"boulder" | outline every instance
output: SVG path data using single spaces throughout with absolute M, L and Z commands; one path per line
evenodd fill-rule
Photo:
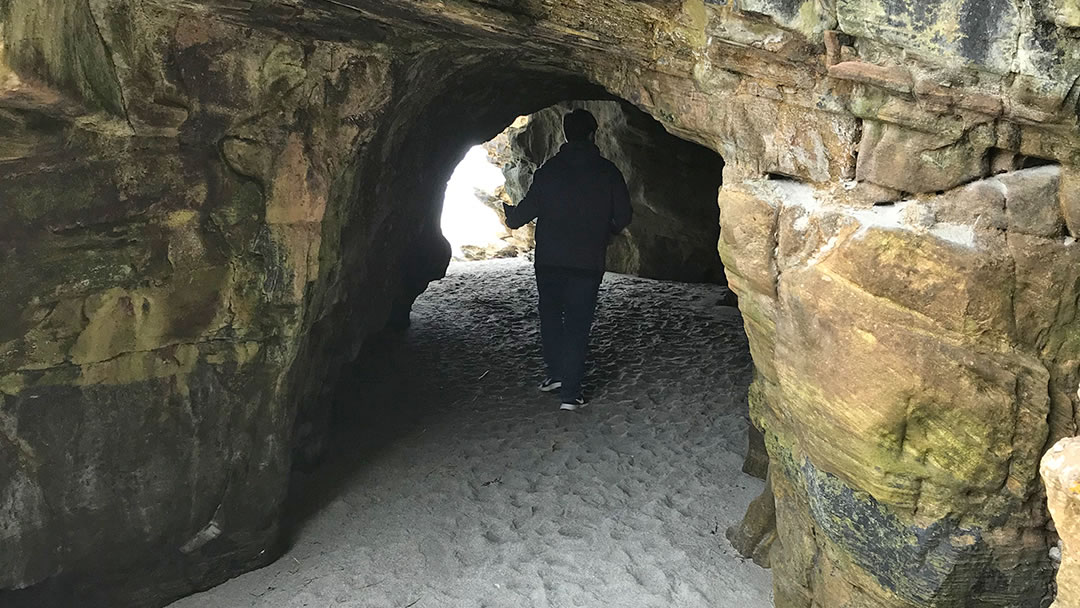
M 1039 530 L 1038 493 L 1032 482 L 1046 440 L 1066 430 L 1075 403 L 1057 388 L 1071 381 L 1077 349 L 1066 328 L 1075 317 L 1076 262 L 1065 260 L 1075 250 L 1067 242 L 1023 234 L 1004 220 L 1008 189 L 998 182 L 961 187 L 925 202 L 907 201 L 865 209 L 827 189 L 765 179 L 724 201 L 725 232 L 734 228 L 779 236 L 774 247 L 760 247 L 764 237 L 728 240 L 724 258 L 739 298 L 759 375 L 750 391 L 752 418 L 765 432 L 776 511 L 777 538 L 770 553 L 778 605 L 802 606 L 811 601 L 833 606 L 856 593 L 885 605 L 962 605 L 979 596 L 977 580 L 960 575 L 973 564 L 996 573 L 999 583 L 986 597 L 1007 597 L 1010 604 L 1038 606 L 1047 592 L 1049 540 Z M 755 281 L 744 280 L 750 260 L 765 260 L 778 271 Z M 1040 167 L 1005 175 L 1009 183 L 1027 183 Z M 727 213 L 737 209 L 769 209 L 766 231 L 756 213 Z M 754 550 L 737 526 L 731 533 L 749 556 Z M 744 530 L 758 529 L 760 511 L 747 514 Z M 997 210 L 998 224 L 979 228 L 984 214 Z M 822 566 L 808 573 L 804 555 L 814 554 Z
M 777 538 L 775 501 L 771 484 L 767 479 L 765 488 L 760 496 L 754 499 L 748 507 L 745 516 L 738 525 L 728 528 L 725 534 L 728 540 L 739 554 L 754 561 L 758 565 L 768 568 L 771 564 L 770 555 Z

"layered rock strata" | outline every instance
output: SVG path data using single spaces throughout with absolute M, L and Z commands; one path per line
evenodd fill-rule
M 721 252 L 731 286 L 738 294 L 757 370 L 750 408 L 768 449 L 777 528 L 770 555 L 779 607 L 1041 606 L 1051 590 L 1050 532 L 1036 470 L 1047 445 L 1076 431 L 1080 231 L 1077 10 L 1066 0 L 959 2 L 864 0 L 795 3 L 777 0 L 600 2 L 348 0 L 184 0 L 20 0 L 0 3 L 0 562 L 0 604 L 150 606 L 273 559 L 280 507 L 294 455 L 316 452 L 333 386 L 366 337 L 386 321 L 409 249 L 432 222 L 448 175 L 467 146 L 488 140 L 516 117 L 567 99 L 622 98 L 655 117 L 669 132 L 722 154 Z
M 758 373 L 751 399 L 751 415 L 767 437 L 781 551 L 772 553 L 779 605 L 801 605 L 812 589 L 833 598 L 865 593 L 883 605 L 1039 605 L 1050 575 L 1046 521 L 1035 470 L 1049 438 L 1071 430 L 1071 396 L 1064 390 L 1076 379 L 1075 321 L 1080 250 L 1063 231 L 1059 207 L 1060 167 L 1046 166 L 1001 174 L 944 193 L 866 207 L 851 207 L 818 188 L 789 180 L 747 181 L 722 193 L 723 224 L 740 230 L 724 230 L 721 241 L 732 287 L 739 293 Z M 811 552 L 820 568 L 808 572 L 800 552 Z

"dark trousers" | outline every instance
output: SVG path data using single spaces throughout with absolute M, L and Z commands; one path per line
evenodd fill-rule
M 536 276 L 539 295 L 539 311 L 543 354 L 549 377 L 562 381 L 561 397 L 565 403 L 581 396 L 590 331 L 595 312 L 599 287 L 603 277 L 602 272 L 546 267 L 536 267 Z

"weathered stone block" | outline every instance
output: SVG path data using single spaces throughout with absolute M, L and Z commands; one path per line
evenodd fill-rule
M 1042 535 L 1025 531 L 1024 505 L 1032 501 L 1035 467 L 1050 429 L 1051 410 L 1073 411 L 1054 396 L 1056 373 L 1029 352 L 1027 335 L 1057 335 L 1047 328 L 1073 316 L 1071 307 L 1056 315 L 1057 306 L 1013 296 L 1022 275 L 1026 291 L 1044 292 L 1048 301 L 1068 302 L 1075 297 L 1052 287 L 1054 272 L 1074 275 L 1055 280 L 1071 289 L 1076 282 L 1073 262 L 1045 256 L 1021 264 L 1004 246 L 990 251 L 947 241 L 885 221 L 886 210 L 855 213 L 863 227 L 853 232 L 841 221 L 822 231 L 833 242 L 826 254 L 809 257 L 799 246 L 785 246 L 789 209 L 780 213 L 779 286 L 773 349 L 779 392 L 759 414 L 769 439 L 780 543 L 773 556 L 778 606 L 838 605 L 855 595 L 870 605 L 962 605 L 973 598 L 1008 598 L 1009 605 L 1039 606 L 1048 568 Z M 1004 186 L 987 181 L 940 198 L 973 197 L 964 210 L 942 204 L 949 221 L 964 222 L 995 209 L 1004 223 Z M 976 565 L 996 572 L 994 590 L 972 592 L 973 579 L 961 574 Z M 820 566 L 811 572 L 800 571 L 794 551 L 810 550 Z M 1018 303 L 1031 322 L 1014 330 L 1012 315 Z M 810 218 L 802 226 L 829 226 Z M 930 276 L 952 276 L 935 285 Z M 1018 345 L 1003 353 L 999 344 Z M 1016 243 L 1027 252 L 1040 248 Z
M 1049 1 L 1021 11 L 1021 27 L 1019 32 L 1017 52 L 1013 67 L 1017 75 L 1012 79 L 1007 100 L 1007 111 L 1022 119 L 1037 122 L 1052 119 L 1060 113 L 1065 118 L 1071 113 L 1065 102 L 1080 73 L 1080 58 L 1075 49 L 1075 33 L 1046 19 L 1055 20 L 1066 15 L 1060 13 L 1056 15 L 1046 9 L 1067 8 L 1064 3 L 1048 7 Z
M 741 0 L 738 5 L 740 9 L 768 15 L 777 23 L 787 28 L 801 32 L 809 37 L 814 37 L 821 34 L 825 29 L 835 26 L 835 17 L 825 6 L 819 3 L 808 3 L 803 0 Z
M 1009 319 L 1012 262 L 1004 252 L 989 252 L 932 238 L 908 230 L 868 227 L 860 236 L 839 243 L 831 254 L 819 264 L 844 277 L 859 291 L 864 291 L 927 320 L 933 320 L 933 325 L 964 336 L 977 338 L 983 335 L 995 339 L 1009 336 L 1011 323 Z
M 768 454 L 766 450 L 763 433 L 755 426 L 751 423 L 748 427 L 748 443 L 746 455 L 742 469 L 744 473 L 762 479 L 766 479 L 768 468 Z
M 1004 106 L 1000 97 L 964 87 L 946 86 L 926 78 L 915 80 L 913 91 L 917 98 L 935 106 L 944 114 L 955 108 L 969 110 L 996 117 L 1002 113 Z
M 878 204 L 899 201 L 902 197 L 902 193 L 898 190 L 869 182 L 854 182 L 853 186 L 849 187 L 850 182 L 840 184 L 840 187 L 834 190 L 833 197 L 839 201 L 858 207 L 871 207 Z
M 1023 156 L 1011 150 L 997 149 L 991 150 L 990 167 L 991 174 L 997 174 L 1014 171 L 1021 169 L 1023 164 Z
M 751 354 L 755 362 L 755 369 L 768 380 L 775 381 L 777 377 L 774 365 L 774 354 L 776 335 L 776 301 L 774 297 L 756 291 L 739 275 L 729 272 L 727 274 L 730 289 L 739 294 L 738 303 L 750 345 Z
M 744 282 L 742 286 L 770 297 L 775 297 L 777 271 L 774 253 L 777 245 L 777 223 L 779 209 L 765 200 L 743 192 L 722 189 L 718 197 L 721 213 L 720 253 L 730 280 L 732 274 L 738 275 Z M 748 294 L 731 285 L 741 299 Z
M 1007 73 L 1017 50 L 1017 39 L 1021 23 L 1017 6 L 1009 0 L 990 0 L 985 2 L 935 3 L 929 6 L 895 0 L 838 0 L 836 4 L 840 29 L 846 33 L 862 38 L 879 40 L 920 51 L 930 55 L 960 57 L 997 73 Z
M 1080 295 L 1080 244 L 1065 244 L 1061 238 L 1050 239 L 1011 231 L 1008 235 L 1008 247 L 1015 264 L 1016 287 L 1013 297 L 1017 336 L 1024 343 L 1041 352 L 1049 346 L 1056 352 L 1067 339 L 1067 334 L 1073 333 L 1073 325 L 1078 321 L 1076 300 Z
M 916 193 L 947 190 L 988 173 L 987 150 L 990 142 L 979 129 L 967 133 L 958 140 L 944 139 L 936 135 L 909 130 L 897 125 L 865 120 L 856 173 L 857 178 L 901 191 Z
M 727 529 L 725 536 L 739 554 L 752 560 L 757 564 L 766 568 L 770 566 L 770 554 L 776 540 L 776 510 L 771 481 L 767 479 L 765 488 L 762 493 L 750 503 L 743 518 L 740 523 Z
M 980 180 L 950 191 L 939 197 L 933 198 L 931 202 L 938 220 L 972 226 L 976 228 L 990 228 L 1003 230 L 1009 225 L 1006 216 L 1005 193 L 1000 183 L 989 180 Z
M 904 94 L 911 93 L 913 84 L 912 77 L 907 69 L 897 66 L 879 66 L 871 63 L 858 61 L 849 61 L 831 65 L 828 70 L 829 77 L 872 85 Z
M 842 43 L 840 37 L 840 32 L 833 30 L 824 31 L 823 39 L 826 49 L 826 59 L 825 64 L 827 68 L 841 62 Z
M 256 387 L 267 383 L 265 353 L 249 352 L 239 356 L 229 344 L 207 344 L 128 354 L 84 368 L 74 379 L 35 373 L 25 378 L 34 385 L 14 395 L 0 393 L 0 406 L 7 418 L 19 420 L 18 441 L 21 450 L 0 477 L 19 496 L 12 516 L 19 522 L 19 535 L 3 539 L 1 587 L 19 588 L 54 576 L 79 592 L 88 605 L 134 605 L 142 591 L 136 581 L 123 585 L 107 585 L 117 571 L 178 578 L 177 563 L 188 563 L 193 572 L 223 551 L 235 562 L 255 566 L 274 558 L 277 534 L 276 509 L 266 510 L 284 491 L 287 464 L 280 446 L 253 440 L 282 432 L 269 400 L 244 397 L 261 393 Z M 163 555 L 159 543 L 184 544 L 213 519 L 223 533 L 203 550 L 186 557 Z M 209 580 L 221 580 L 222 574 L 202 573 Z M 79 564 L 67 572 L 57 567 L 61 564 Z M 246 479 L 244 484 L 231 483 L 238 475 Z M 125 595 L 109 596 L 123 586 Z
M 785 502 L 777 502 L 777 517 L 782 539 L 809 537 L 816 546 L 820 568 L 811 573 L 812 601 L 781 604 L 786 606 L 845 605 L 852 598 L 859 598 L 856 605 L 873 606 L 963 606 L 971 602 L 988 605 L 998 602 L 1029 608 L 1039 607 L 1046 592 L 1046 546 L 1036 537 L 1010 547 L 1002 546 L 1000 530 L 951 517 L 915 523 L 835 476 L 816 468 L 797 454 L 774 448 L 774 466 L 784 469 L 773 474 L 777 497 L 783 492 Z M 972 563 L 994 574 L 993 584 L 985 588 L 969 574 Z M 774 571 L 790 569 L 789 554 L 773 551 Z M 804 504 L 812 519 L 806 519 L 785 509 L 785 503 Z M 1019 568 L 1033 576 L 1015 576 Z M 995 554 L 1004 554 L 1004 559 L 998 560 Z
M 781 274 L 793 269 L 799 269 L 818 262 L 830 254 L 836 243 L 851 235 L 857 229 L 857 223 L 851 218 L 839 213 L 820 212 L 800 205 L 788 205 L 782 207 L 778 227 L 777 266 Z
M 1003 186 L 1009 230 L 1038 236 L 1055 237 L 1062 235 L 1064 227 L 1064 220 L 1059 199 L 1059 190 L 1061 170 L 1059 166 L 1044 166 L 1000 175 L 992 179 Z
M 698 109 L 689 116 L 703 132 L 713 133 L 717 143 L 714 147 L 722 152 L 726 165 L 751 177 L 758 177 L 766 173 L 779 173 L 809 182 L 827 182 L 832 179 L 852 177 L 854 169 L 854 152 L 857 146 L 858 122 L 850 116 L 823 112 L 755 95 L 740 95 L 733 98 L 702 98 Z M 691 108 L 698 103 L 690 98 L 685 103 Z
M 1049 3 L 1052 9 L 1054 21 L 1057 25 L 1067 28 L 1080 28 L 1080 1 L 1076 0 L 1050 0 Z
M 1080 169 L 1070 166 L 1062 167 L 1061 179 L 1059 187 L 1059 200 L 1063 217 L 1069 234 L 1075 238 L 1080 239 Z

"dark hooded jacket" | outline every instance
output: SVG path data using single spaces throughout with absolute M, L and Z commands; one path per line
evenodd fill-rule
M 566 268 L 602 272 L 605 267 L 605 251 L 611 236 L 620 232 L 630 224 L 632 213 L 628 190 L 622 174 L 612 162 L 603 158 L 595 144 L 587 141 L 565 143 L 558 153 L 536 172 L 531 188 L 519 205 L 506 208 L 507 225 L 513 230 L 537 218 L 535 262 L 536 267 Z

